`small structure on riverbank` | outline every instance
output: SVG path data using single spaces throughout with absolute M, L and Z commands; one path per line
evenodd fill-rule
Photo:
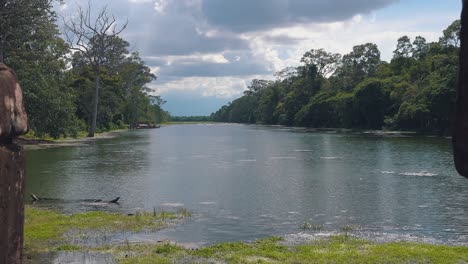
M 162 127 L 155 124 L 148 124 L 142 123 L 140 124 L 136 124 L 134 128 L 137 129 L 146 129 L 158 128 Z

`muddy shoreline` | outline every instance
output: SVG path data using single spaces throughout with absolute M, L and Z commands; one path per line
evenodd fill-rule
M 120 135 L 129 130 L 117 130 L 115 131 L 105 132 L 97 134 L 92 138 L 88 137 L 53 140 L 39 139 L 32 139 L 21 137 L 14 139 L 14 143 L 23 146 L 26 150 L 31 149 L 43 149 L 60 147 L 79 146 L 85 146 L 92 142 L 97 140 L 117 138 L 121 136 Z

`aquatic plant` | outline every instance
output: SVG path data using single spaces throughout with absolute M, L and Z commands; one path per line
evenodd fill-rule
M 324 228 L 324 226 L 320 224 L 314 224 L 310 222 L 307 220 L 306 219 L 302 225 L 301 224 L 301 229 L 306 230 L 318 231 L 322 231 Z
M 357 226 L 349 225 L 345 225 L 340 229 L 342 230 L 344 234 L 343 235 L 345 239 L 348 239 L 349 237 L 350 232 L 357 230 L 361 227 Z

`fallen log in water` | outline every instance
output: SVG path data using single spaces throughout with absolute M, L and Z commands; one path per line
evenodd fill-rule
M 87 199 L 69 200 L 53 198 L 50 198 L 40 197 L 32 193 L 30 195 L 31 199 L 33 202 L 48 201 L 53 201 L 72 202 L 84 202 L 93 203 L 98 204 L 96 203 L 105 204 L 119 204 L 120 197 L 118 197 L 112 200 L 106 201 L 105 201 L 101 199 Z
M 119 197 L 118 197 L 115 199 L 108 202 L 111 203 L 116 203 L 117 204 L 119 199 L 121 198 Z

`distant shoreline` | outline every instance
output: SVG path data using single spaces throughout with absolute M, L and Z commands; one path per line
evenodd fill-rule
M 162 126 L 177 125 L 205 124 L 216 125 L 216 124 L 223 125 L 239 125 L 256 126 L 272 128 L 284 129 L 288 129 L 296 131 L 307 132 L 326 132 L 347 133 L 351 134 L 353 133 L 373 135 L 380 136 L 396 136 L 419 137 L 433 137 L 451 139 L 451 135 L 441 135 L 436 133 L 425 131 L 396 130 L 387 130 L 383 129 L 377 130 L 350 128 L 316 127 L 318 128 L 310 127 L 289 126 L 281 125 L 257 124 L 241 123 L 227 122 L 205 121 L 183 121 L 179 122 L 169 122 L 162 124 Z
M 176 125 L 191 124 L 224 124 L 222 123 L 211 121 L 170 121 L 172 122 L 167 122 L 162 124 L 162 126 Z

